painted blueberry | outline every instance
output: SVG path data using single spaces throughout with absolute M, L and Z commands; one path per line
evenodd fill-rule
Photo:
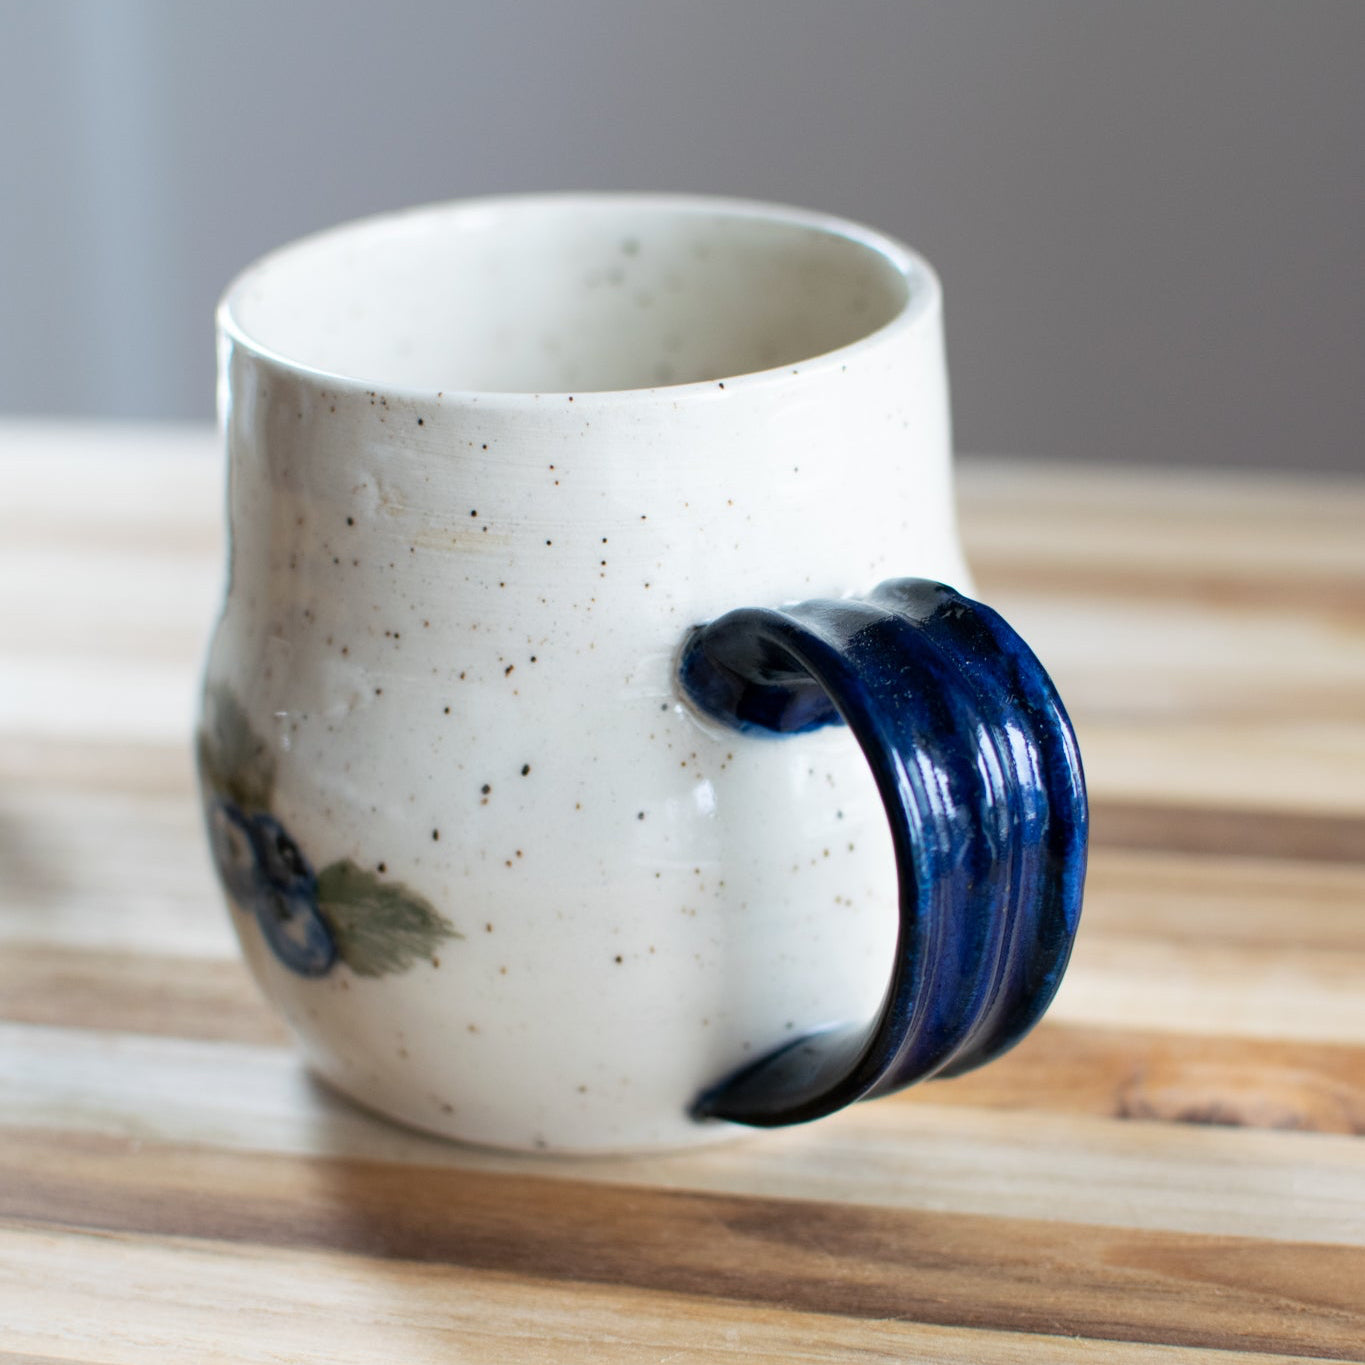
M 212 805 L 208 818 L 211 847 L 218 874 L 229 895 L 242 908 L 254 914 L 269 946 L 284 965 L 304 977 L 321 977 L 331 968 L 337 957 L 335 938 L 317 910 L 317 877 L 297 845 L 273 816 L 261 813 L 248 818 L 235 803 L 221 799 Z
M 309 977 L 323 976 L 333 965 L 337 956 L 335 938 L 317 910 L 317 877 L 297 845 L 274 817 L 259 813 L 250 821 L 261 882 L 254 907 L 265 939 L 282 962 L 298 974 Z
M 244 909 L 254 910 L 258 891 L 259 877 L 256 850 L 250 822 L 236 804 L 224 799 L 213 802 L 208 814 L 209 838 L 214 863 L 222 884 L 231 898 Z

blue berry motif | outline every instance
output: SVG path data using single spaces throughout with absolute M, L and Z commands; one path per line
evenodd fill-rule
M 254 913 L 267 943 L 285 966 L 305 977 L 325 976 L 337 959 L 336 941 L 318 910 L 316 875 L 295 842 L 272 815 L 261 813 L 248 817 L 230 801 L 220 800 L 210 810 L 210 836 L 218 874 L 230 896 L 247 911 Z
M 198 736 L 198 760 L 210 846 L 217 873 L 232 903 L 255 918 L 266 942 L 285 967 L 306 978 L 321 978 L 341 962 L 357 976 L 373 978 L 406 971 L 422 961 L 433 961 L 442 942 L 463 937 L 443 915 L 403 883 L 382 877 L 383 863 L 373 872 L 349 858 L 336 859 L 318 872 L 270 809 L 276 773 L 275 751 L 254 732 L 240 703 L 227 689 L 214 687 L 206 693 L 204 722 Z
M 231 899 L 241 907 L 249 908 L 254 905 L 258 878 L 257 857 L 249 819 L 233 801 L 221 799 L 212 801 L 208 808 L 208 831 L 212 857 L 221 882 Z

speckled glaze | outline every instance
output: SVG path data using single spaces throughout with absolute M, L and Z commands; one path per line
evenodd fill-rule
M 206 812 L 246 960 L 324 1078 L 363 1103 L 417 1127 L 478 1143 L 528 1150 L 626 1151 L 687 1144 L 735 1129 L 691 1111 L 718 1081 L 828 1022 L 874 1017 L 885 994 L 898 930 L 896 861 L 876 782 L 853 736 L 840 726 L 758 741 L 699 713 L 676 679 L 688 631 L 734 608 L 853 596 L 905 573 L 967 586 L 954 526 L 938 283 L 920 259 L 877 233 L 813 214 L 728 201 L 650 196 L 546 196 L 443 205 L 340 228 L 269 256 L 234 283 L 220 309 L 220 407 L 229 455 L 230 559 L 226 603 L 209 651 L 200 749 Z

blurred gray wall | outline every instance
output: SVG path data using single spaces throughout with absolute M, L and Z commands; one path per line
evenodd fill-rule
M 212 411 L 211 309 L 223 283 L 258 253 L 308 230 L 376 210 L 447 197 L 530 188 L 666 188 L 733 193 L 797 203 L 865 219 L 913 242 L 944 277 L 959 449 L 1086 459 L 1365 469 L 1365 2 L 1358 0 L 633 0 L 517 0 L 513 3 L 309 0 L 0 0 L 0 412 L 197 417 Z

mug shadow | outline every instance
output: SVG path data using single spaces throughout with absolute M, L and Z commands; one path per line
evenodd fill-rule
M 517 1285 L 520 1309 L 527 1310 L 532 1288 L 551 1292 L 564 1330 L 574 1334 L 572 1304 L 584 1298 L 601 1303 L 601 1293 L 727 1296 L 774 1305 L 788 1302 L 790 1287 L 760 1267 L 782 1264 L 782 1248 L 797 1236 L 802 1202 L 755 1198 L 734 1168 L 754 1166 L 753 1140 L 773 1142 L 773 1135 L 668 1153 L 631 1156 L 524 1154 L 494 1151 L 423 1134 L 376 1116 L 310 1073 L 311 1127 L 301 1233 L 332 1250 L 365 1257 L 393 1300 L 385 1308 L 401 1317 L 416 1312 L 432 1331 L 467 1329 L 489 1285 Z M 776 1141 L 806 1143 L 820 1140 L 808 1132 L 782 1134 Z

